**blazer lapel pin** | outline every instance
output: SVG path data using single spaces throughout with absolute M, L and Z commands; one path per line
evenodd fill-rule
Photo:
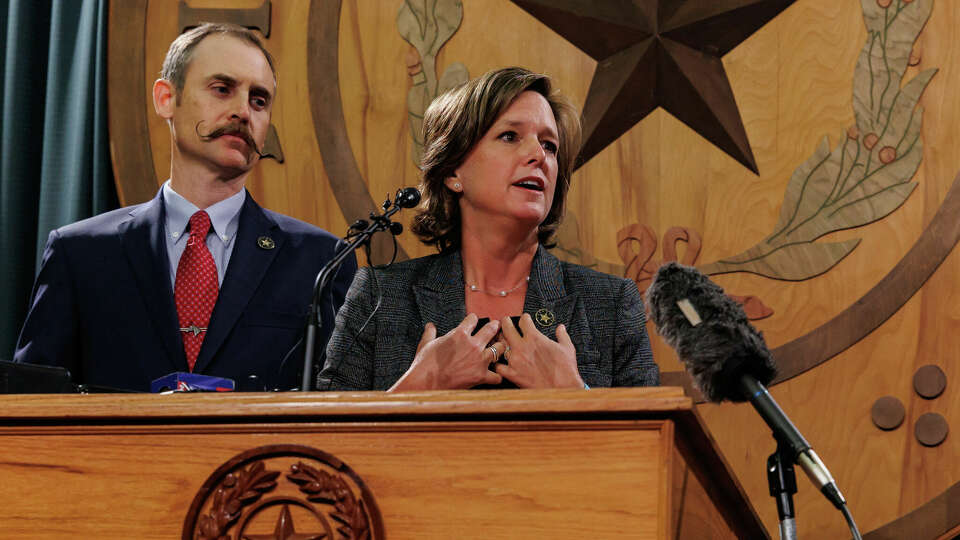
M 275 248 L 275 243 L 273 239 L 268 236 L 260 236 L 257 241 L 258 247 L 265 250 L 271 250 Z
M 551 326 L 556 323 L 556 317 L 553 312 L 545 308 L 541 308 L 534 314 L 534 319 L 538 326 L 543 327 L 547 327 Z

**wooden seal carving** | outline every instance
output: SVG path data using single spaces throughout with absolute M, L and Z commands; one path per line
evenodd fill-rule
M 182 540 L 227 539 L 267 540 L 295 538 L 335 539 L 342 538 L 375 540 L 385 538 L 381 515 L 371 492 L 352 469 L 334 456 L 310 447 L 298 445 L 271 445 L 254 448 L 232 458 L 221 466 L 208 478 L 195 496 L 184 522 Z

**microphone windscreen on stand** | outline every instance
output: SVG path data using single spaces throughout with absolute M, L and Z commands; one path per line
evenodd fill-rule
M 698 387 L 709 401 L 720 403 L 725 400 L 740 402 L 748 399 L 740 390 L 740 381 L 742 374 L 748 374 L 766 386 L 776 375 L 775 364 L 762 336 L 749 322 L 741 307 L 723 292 L 721 288 L 695 269 L 674 263 L 668 263 L 660 268 L 647 292 L 647 303 L 658 332 L 671 347 L 675 349 Z M 698 315 L 700 322 L 693 324 Z
M 676 352 L 698 387 L 709 401 L 718 403 L 724 401 L 742 402 L 749 400 L 773 432 L 779 446 L 784 444 L 791 460 L 801 466 L 810 479 L 833 504 L 844 513 L 848 523 L 852 523 L 845 501 L 830 473 L 808 443 L 765 388 L 777 373 L 774 360 L 760 332 L 750 324 L 740 305 L 724 294 L 723 289 L 694 268 L 672 262 L 661 266 L 647 291 L 646 300 L 658 332 Z

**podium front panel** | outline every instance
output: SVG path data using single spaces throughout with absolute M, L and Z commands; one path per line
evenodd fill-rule
M 213 474 L 239 455 L 255 455 L 260 448 L 303 447 L 332 457 L 368 491 L 382 536 L 393 539 L 434 538 L 693 538 L 709 530 L 712 537 L 736 537 L 688 464 L 691 452 L 674 415 L 690 400 L 658 389 L 659 393 L 600 391 L 567 393 L 472 392 L 400 397 L 369 393 L 345 395 L 120 396 L 38 396 L 24 402 L 24 396 L 0 396 L 6 411 L 0 431 L 0 475 L 4 480 L 0 525 L 6 538 L 202 538 L 196 522 L 184 533 L 186 517 L 213 515 L 210 502 L 200 507 L 200 493 Z M 307 487 L 291 484 L 293 458 L 260 465 L 262 474 L 275 473 L 254 500 L 236 504 L 234 523 L 223 530 L 234 539 L 240 525 L 248 538 L 273 538 L 284 521 L 292 530 L 345 537 L 329 524 L 321 523 L 307 501 Z M 304 499 L 305 504 L 278 496 L 283 487 Z

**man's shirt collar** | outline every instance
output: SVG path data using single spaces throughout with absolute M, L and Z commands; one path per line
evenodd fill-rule
M 211 229 L 219 240 L 225 245 L 230 244 L 237 232 L 239 221 L 239 214 L 245 200 L 247 190 L 243 189 L 236 194 L 214 204 L 205 209 L 211 220 Z M 190 217 L 200 209 L 175 191 L 168 180 L 163 185 L 162 194 L 166 216 L 166 232 L 176 245 L 185 236 Z

